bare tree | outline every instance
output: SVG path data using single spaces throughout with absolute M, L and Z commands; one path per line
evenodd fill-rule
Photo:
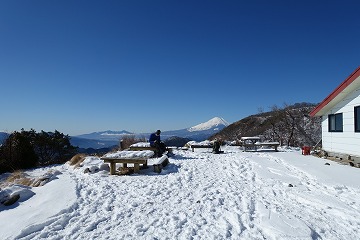
M 125 135 L 125 137 L 124 135 L 120 141 L 121 150 L 123 150 L 129 148 L 132 144 L 140 142 L 146 142 L 145 137 L 137 137 L 134 135 Z

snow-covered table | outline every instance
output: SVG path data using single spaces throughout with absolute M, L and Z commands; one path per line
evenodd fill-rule
M 116 163 L 122 163 L 124 168 L 127 167 L 127 164 L 134 164 L 134 172 L 139 174 L 140 167 L 140 163 L 145 167 L 147 167 L 149 161 L 151 166 L 152 164 L 155 172 L 160 173 L 163 167 L 165 167 L 169 162 L 169 160 L 166 151 L 161 157 L 157 158 L 152 158 L 154 155 L 154 151 L 148 150 L 144 150 L 142 151 L 118 151 L 113 153 L 109 153 L 100 158 L 106 163 L 110 163 L 110 174 L 113 175 L 116 173 Z
M 140 168 L 140 164 L 143 164 L 146 168 L 148 159 L 154 155 L 154 152 L 150 150 L 145 150 L 143 151 L 117 151 L 119 152 L 105 154 L 101 159 L 106 163 L 110 163 L 110 174 L 113 175 L 116 173 L 116 163 L 122 163 L 123 167 L 127 167 L 127 164 L 134 164 L 134 171 L 135 173 L 139 173 Z

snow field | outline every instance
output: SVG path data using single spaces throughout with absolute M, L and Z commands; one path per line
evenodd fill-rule
M 42 213 L 42 218 L 29 220 L 21 225 L 21 230 L 13 228 L 11 232 L 1 235 L 2 239 L 226 239 L 356 239 L 360 234 L 360 185 L 359 169 L 353 168 L 311 156 L 302 156 L 299 151 L 279 152 L 266 151 L 262 152 L 243 152 L 237 147 L 224 147 L 225 154 L 212 154 L 209 149 L 197 149 L 193 151 L 174 150 L 174 155 L 169 158 L 170 164 L 159 174 L 152 172 L 152 167 L 129 176 L 110 176 L 107 168 L 99 158 L 88 157 L 81 169 L 74 169 L 67 165 L 57 167 L 62 173 L 59 178 L 45 185 L 48 200 L 42 203 L 43 208 L 51 208 L 53 202 L 60 202 L 48 213 Z M 17 210 L 25 216 L 33 214 L 28 208 L 29 202 L 38 199 L 36 195 L 24 202 L 14 209 L 0 212 L 1 220 L 5 213 Z M 94 174 L 83 174 L 83 168 L 100 169 Z M 52 192 L 56 190 L 68 198 L 65 203 L 61 201 L 62 197 Z M 49 190 L 50 183 L 57 183 L 56 189 Z M 330 162 L 330 166 L 324 165 L 325 162 Z

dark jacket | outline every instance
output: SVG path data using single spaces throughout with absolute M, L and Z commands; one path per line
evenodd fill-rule
M 160 135 L 156 135 L 156 133 L 152 133 L 149 138 L 150 145 L 153 145 L 155 141 L 156 141 L 160 142 Z

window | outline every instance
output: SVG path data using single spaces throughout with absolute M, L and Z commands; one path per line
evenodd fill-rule
M 332 114 L 328 115 L 329 132 L 343 132 L 343 114 L 341 113 L 337 113 L 339 114 Z
M 355 132 L 360 132 L 360 106 L 356 106 L 358 107 L 354 107 L 354 120 Z

